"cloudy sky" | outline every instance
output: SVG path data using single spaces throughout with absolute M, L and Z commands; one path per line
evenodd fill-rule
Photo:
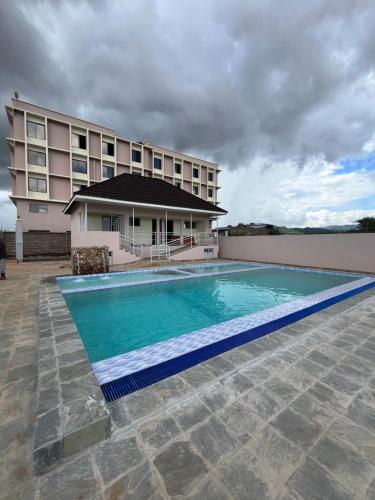
M 16 89 L 22 99 L 115 128 L 119 135 L 138 140 L 146 140 L 217 161 L 222 166 L 220 200 L 229 213 L 223 223 L 264 222 L 293 226 L 313 226 L 350 223 L 363 215 L 375 215 L 375 8 L 374 0 L 289 0 L 285 3 L 278 0 L 197 0 L 75 1 L 0 0 L 0 102 L 2 109 Z M 2 111 L 0 125 L 0 222 L 12 222 L 15 212 L 8 200 L 9 187 L 6 113 Z

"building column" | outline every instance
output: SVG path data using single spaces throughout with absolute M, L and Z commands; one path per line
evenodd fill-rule
M 87 232 L 87 228 L 88 224 L 87 223 L 88 216 L 87 207 L 87 202 L 85 202 L 84 207 L 84 226 L 83 230 Z
M 168 213 L 166 210 L 165 215 L 165 232 L 164 230 L 165 236 L 165 244 L 167 244 L 168 243 L 167 228 Z
M 192 231 L 193 227 L 192 229 L 192 213 L 190 213 L 190 233 L 191 247 L 193 246 L 192 243 L 193 243 L 192 238 L 192 233 L 193 235 Z
M 23 233 L 22 220 L 19 218 L 17 218 L 16 223 L 16 230 L 15 234 L 16 244 L 16 259 L 17 263 L 23 261 Z
M 156 218 L 156 244 L 159 245 L 160 243 L 160 217 Z
M 134 223 L 135 219 L 135 213 L 134 208 L 133 206 L 132 213 L 132 223 L 133 221 L 132 228 L 133 226 L 132 233 L 132 237 L 134 243 L 135 235 L 135 227 Z

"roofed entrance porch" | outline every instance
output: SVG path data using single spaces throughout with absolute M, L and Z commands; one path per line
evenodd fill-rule
M 184 253 L 180 258 L 188 258 L 185 252 L 194 249 L 192 258 L 203 259 L 205 255 L 204 249 L 212 248 L 212 252 L 205 251 L 212 258 L 216 258 L 218 253 L 217 242 L 217 237 L 212 231 L 212 225 L 216 222 L 208 215 L 184 211 L 153 210 L 136 207 L 125 208 L 114 203 L 104 204 L 85 202 L 79 205 L 71 217 L 72 247 L 99 245 L 107 245 L 112 253 L 113 264 L 119 264 L 134 261 L 140 258 L 169 258 L 179 260 L 180 253 Z
M 144 258 L 174 260 L 218 258 L 218 245 L 217 236 L 212 231 L 212 224 L 218 221 L 218 216 L 226 213 L 224 210 L 162 180 L 145 178 L 123 174 L 123 175 L 77 192 L 64 211 L 71 214 L 71 235 L 72 247 L 108 246 L 112 256 L 112 264 L 123 264 Z M 129 188 L 129 183 L 133 184 L 133 191 L 126 192 Z M 126 185 L 120 186 L 126 180 Z

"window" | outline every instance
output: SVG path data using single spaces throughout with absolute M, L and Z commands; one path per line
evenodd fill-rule
M 36 138 L 38 139 L 45 140 L 45 126 L 41 124 L 28 120 L 27 123 L 27 133 L 28 137 Z
M 111 216 L 102 216 L 102 231 L 111 231 Z
M 141 172 L 137 172 L 133 171 L 132 174 L 138 176 L 142 176 Z
M 135 217 L 134 220 L 134 227 L 140 227 L 140 219 L 139 217 Z M 132 227 L 133 227 L 133 217 L 129 217 L 129 226 Z
M 34 165 L 45 167 L 46 165 L 46 155 L 44 152 L 28 149 L 28 163 Z
M 199 186 L 197 185 L 193 185 L 192 190 L 193 194 L 198 196 L 199 194 Z
M 189 221 L 184 221 L 184 228 L 187 229 L 196 229 L 197 227 L 197 223 L 196 221 L 192 221 L 192 223 Z
M 212 188 L 208 188 L 208 196 L 209 198 L 213 198 L 213 190 Z
M 29 191 L 33 192 L 37 192 L 46 193 L 47 191 L 47 184 L 46 179 L 39 178 L 33 177 L 29 177 L 28 180 L 28 187 Z
M 177 181 L 174 182 L 176 183 L 174 183 L 176 187 L 181 188 L 181 182 Z
M 75 184 L 73 183 L 72 187 L 73 193 L 74 193 L 80 190 L 86 186 L 83 184 Z
M 102 154 L 104 154 L 110 156 L 114 156 L 114 144 L 106 141 L 102 141 Z
M 34 213 L 47 214 L 48 212 L 48 206 L 34 203 L 30 203 L 29 206 L 29 211 L 30 213 Z
M 80 160 L 72 158 L 72 171 L 76 173 L 87 174 L 87 162 L 84 160 Z
M 199 178 L 199 168 L 194 167 L 193 170 L 193 177 L 195 178 Z
M 208 180 L 209 182 L 213 182 L 214 180 L 214 176 L 213 172 L 209 171 L 208 174 Z
M 174 167 L 176 175 L 177 174 L 181 174 L 181 164 L 179 163 L 175 163 Z
M 112 166 L 104 165 L 103 168 L 103 177 L 110 178 L 114 177 L 114 167 Z
M 153 161 L 154 169 L 156 169 L 161 170 L 162 168 L 162 159 L 157 157 L 154 157 Z
M 84 149 L 85 151 L 86 147 L 86 137 L 87 136 L 76 133 L 72 133 L 71 142 L 72 140 L 72 146 L 76 148 Z
M 212 259 L 214 256 L 214 249 L 212 248 L 205 248 L 204 251 L 204 258 L 207 259 Z
M 105 231 L 120 232 L 122 224 L 121 223 L 121 216 L 117 215 L 103 215 L 102 218 L 102 231 Z
M 141 163 L 142 161 L 142 156 L 141 151 L 136 149 L 132 149 L 132 161 L 137 163 Z

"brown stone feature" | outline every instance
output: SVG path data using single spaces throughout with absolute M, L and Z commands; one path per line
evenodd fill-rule
M 107 246 L 98 246 L 94 247 L 82 247 L 72 248 L 72 269 L 74 275 L 81 275 L 105 273 L 109 273 L 109 250 Z

